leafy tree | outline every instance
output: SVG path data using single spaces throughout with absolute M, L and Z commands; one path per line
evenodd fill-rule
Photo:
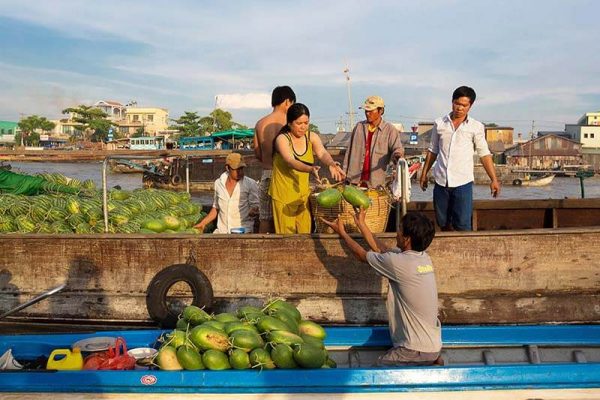
M 200 133 L 200 116 L 195 112 L 184 111 L 184 114 L 177 119 L 171 120 L 177 124 L 172 127 L 176 129 L 180 132 L 179 136 L 183 137 L 194 136 L 198 136 Z
M 132 136 L 133 137 L 141 137 L 145 135 L 144 128 L 142 127 L 138 128 L 137 128 L 135 132 Z
M 495 123 L 485 123 L 484 125 L 485 127 L 489 127 L 494 128 L 492 127 L 497 127 L 499 126 Z
M 238 123 L 232 120 L 232 115 L 231 113 L 218 108 L 214 110 L 208 115 L 204 117 L 199 120 L 200 132 L 207 133 L 212 133 L 226 130 L 235 129 L 248 129 L 247 126 Z
M 315 133 L 320 134 L 320 130 L 319 130 L 318 126 L 312 123 L 310 123 L 309 126 L 309 131 Z
M 77 107 L 73 107 L 65 109 L 61 112 L 64 114 L 72 114 L 72 120 L 77 123 L 81 124 L 82 130 L 84 134 L 84 140 L 101 141 L 107 138 L 109 129 L 113 124 L 107 119 L 108 115 L 100 109 L 91 106 L 81 105 Z
M 46 132 L 55 128 L 55 123 L 51 122 L 45 117 L 41 117 L 37 115 L 32 115 L 21 120 L 18 125 L 20 132 L 15 135 L 15 142 L 24 145 L 31 145 L 38 146 L 40 137 L 38 131 L 39 130 Z

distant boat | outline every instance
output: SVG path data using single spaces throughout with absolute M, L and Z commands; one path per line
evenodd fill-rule
M 551 175 L 547 175 L 540 177 L 526 177 L 522 179 L 518 178 L 513 180 L 513 186 L 522 186 L 537 187 L 549 185 L 553 180 L 555 176 L 554 174 L 549 174 Z

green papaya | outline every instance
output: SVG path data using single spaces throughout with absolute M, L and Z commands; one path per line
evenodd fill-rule
M 350 185 L 345 185 L 344 190 L 342 194 L 344 199 L 354 207 L 357 207 L 367 209 L 371 204 L 369 197 L 360 189 L 354 186 Z
M 330 188 L 323 191 L 316 196 L 316 201 L 321 207 L 328 208 L 334 207 L 338 205 L 342 198 L 342 194 L 339 189 L 334 188 Z

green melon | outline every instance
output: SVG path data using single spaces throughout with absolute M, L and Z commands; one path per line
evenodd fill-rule
M 267 313 L 271 314 L 277 311 L 285 311 L 292 315 L 297 322 L 300 322 L 302 318 L 300 313 L 296 307 L 292 304 L 281 299 L 277 299 L 268 303 L 265 308 Z
M 223 352 L 228 350 L 231 347 L 229 339 L 226 333 L 218 330 L 213 327 L 200 325 L 193 328 L 190 332 L 189 337 L 193 344 L 203 350 L 207 350 L 211 349 Z
M 223 352 L 211 349 L 203 353 L 202 357 L 202 361 L 206 368 L 213 370 L 223 370 L 230 369 L 231 367 L 228 356 Z
M 295 347 L 294 352 L 294 359 L 301 367 L 306 368 L 320 368 L 325 362 L 327 357 L 325 351 L 315 346 L 308 344 L 302 344 Z
M 229 356 L 229 362 L 232 368 L 239 370 L 248 369 L 251 367 L 250 361 L 248 353 L 240 349 L 234 349 Z
M 311 321 L 306 320 L 302 320 L 299 324 L 299 331 L 301 335 L 311 336 L 321 340 L 322 341 L 325 339 L 326 335 L 325 329 L 318 324 Z
M 254 325 L 247 322 L 237 321 L 233 321 L 235 322 L 231 322 L 225 323 L 225 332 L 229 335 L 233 332 L 237 330 L 242 330 L 251 331 L 257 333 L 258 333 L 258 329 Z
M 342 195 L 341 191 L 335 188 L 329 188 L 320 193 L 316 196 L 316 200 L 318 204 L 322 207 L 327 208 L 331 208 L 337 206 L 342 199 Z
M 344 199 L 354 207 L 362 208 L 367 209 L 371 205 L 371 201 L 364 191 L 352 185 L 345 185 L 344 190 L 342 194 Z
M 166 228 L 165 224 L 159 219 L 148 219 L 142 223 L 142 228 L 145 229 L 151 230 L 158 233 L 163 232 Z
M 290 329 L 288 325 L 282 321 L 276 318 L 269 316 L 263 316 L 256 324 L 257 328 L 261 333 L 273 331 L 286 331 Z
M 240 349 L 246 352 L 249 352 L 256 348 L 263 347 L 264 345 L 264 341 L 258 333 L 247 330 L 237 330 L 232 332 L 229 336 L 233 347 Z
M 278 368 L 287 369 L 293 369 L 298 367 L 298 365 L 295 361 L 293 355 L 293 351 L 292 347 L 286 344 L 281 343 L 276 345 L 271 351 L 271 357 L 273 361 Z
M 159 351 L 157 355 L 155 360 L 157 364 L 161 370 L 182 370 L 183 368 L 179 362 L 177 357 L 177 353 L 174 347 L 167 346 L 163 346 Z
M 218 321 L 223 323 L 234 322 L 239 321 L 239 317 L 238 319 L 234 314 L 230 313 L 221 313 L 216 315 L 215 315 L 214 319 Z
M 200 370 L 205 369 L 201 355 L 197 351 L 190 347 L 186 346 L 182 346 L 177 349 L 177 359 L 180 365 L 186 370 Z
M 282 330 L 277 330 L 275 331 L 271 331 L 267 333 L 267 338 L 268 342 L 275 344 L 286 344 L 291 346 L 294 345 L 302 344 L 304 343 L 303 339 L 299 336 L 291 332 Z
M 249 355 L 250 362 L 253 368 L 260 368 L 273 369 L 277 366 L 274 364 L 269 352 L 262 348 L 258 348 L 253 350 Z

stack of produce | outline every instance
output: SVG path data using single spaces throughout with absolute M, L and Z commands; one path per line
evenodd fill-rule
M 325 331 L 320 325 L 302 318 L 300 313 L 295 306 L 281 299 L 269 301 L 263 308 L 248 306 L 241 307 L 236 313 L 225 313 L 210 315 L 198 307 L 190 306 L 185 308 L 175 330 L 159 339 L 163 343 L 154 362 L 163 370 L 197 370 L 204 369 L 217 370 L 258 368 L 256 369 L 333 368 L 337 365 L 329 357 L 323 342 L 326 335 Z
M 104 221 L 102 192 L 96 189 L 94 182 L 89 180 L 83 182 L 57 174 L 43 174 L 42 177 L 52 185 L 67 185 L 76 189 L 79 194 L 49 193 L 31 196 L 8 194 L 0 194 L 0 233 L 16 232 L 21 233 L 48 233 L 53 234 L 72 233 L 87 234 L 104 232 Z M 200 232 L 192 227 L 206 215 L 198 204 L 191 202 L 189 193 L 152 189 L 138 189 L 131 191 L 111 189 L 108 194 L 109 233 L 189 233 L 196 234 Z

